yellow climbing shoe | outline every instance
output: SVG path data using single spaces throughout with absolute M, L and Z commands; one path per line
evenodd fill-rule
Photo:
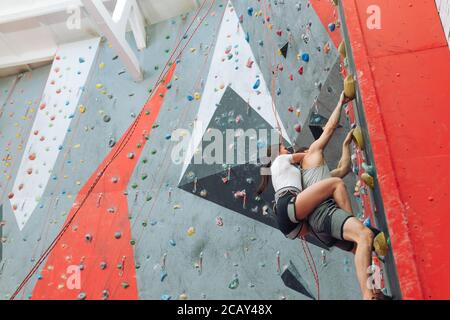
M 374 178 L 367 173 L 363 173 L 361 176 L 361 180 L 365 182 L 364 183 L 372 189 L 374 188 Z
M 356 95 L 355 82 L 353 75 L 348 75 L 344 80 L 344 93 L 346 97 L 350 100 L 352 100 L 354 99 Z
M 362 132 L 360 127 L 358 127 L 353 130 L 353 136 L 358 146 L 361 150 L 364 150 L 364 140 Z
M 385 232 L 380 232 L 374 239 L 373 245 L 374 249 L 378 256 L 385 257 L 387 254 L 389 249 L 385 234 L 383 233 Z

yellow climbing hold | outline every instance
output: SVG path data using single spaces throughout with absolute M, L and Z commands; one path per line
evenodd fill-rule
M 344 60 L 346 57 L 346 48 L 345 43 L 346 42 L 342 41 L 339 46 L 338 49 L 338 51 L 341 55 Z
M 363 135 L 360 127 L 358 127 L 353 130 L 353 136 L 358 146 L 361 150 L 364 150 L 364 146 L 365 146 Z
M 186 293 L 182 293 L 181 295 L 180 293 L 179 299 L 182 300 L 188 300 L 188 297 Z
M 374 188 L 374 178 L 367 173 L 363 173 L 361 176 L 361 180 L 365 182 L 364 183 L 372 189 Z
M 86 107 L 84 105 L 80 105 L 79 108 L 79 112 L 81 113 L 85 113 L 86 111 Z
M 384 233 L 385 232 L 381 232 L 374 238 L 374 242 L 373 244 L 375 251 L 376 252 L 378 256 L 382 256 L 383 257 L 387 255 L 388 253 L 388 249 L 389 249 L 386 237 Z
M 102 89 L 103 87 L 103 85 L 99 83 L 97 84 L 96 85 L 97 90 L 98 89 Z
M 187 231 L 187 235 L 190 237 L 193 237 L 191 236 L 195 235 L 196 231 L 194 227 L 190 227 Z
M 194 92 L 194 96 L 195 100 L 200 100 L 201 96 L 200 93 L 196 92 L 195 94 Z
M 353 76 L 354 75 L 349 75 L 345 78 L 344 83 L 344 93 L 347 98 L 351 99 L 351 100 L 355 98 L 356 94 L 355 84 L 355 80 Z
M 99 64 L 99 69 L 102 70 L 105 68 L 105 62 L 104 64 L 103 62 Z

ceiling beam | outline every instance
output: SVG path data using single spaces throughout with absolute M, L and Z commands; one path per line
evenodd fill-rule
M 146 48 L 146 35 L 145 31 L 144 20 L 136 0 L 118 0 L 112 17 L 101 0 L 81 0 L 92 21 L 96 24 L 102 33 L 109 41 L 123 63 L 132 76 L 135 81 L 143 81 L 143 73 L 138 60 L 126 39 L 126 26 L 129 21 L 139 50 Z

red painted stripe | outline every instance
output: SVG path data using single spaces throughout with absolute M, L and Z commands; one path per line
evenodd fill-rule
M 41 273 L 42 279 L 37 282 L 33 294 L 33 299 L 77 299 L 79 292 L 84 292 L 87 299 L 102 299 L 102 290 L 108 290 L 110 299 L 138 299 L 138 294 L 133 247 L 130 242 L 132 238 L 129 217 L 127 196 L 124 194 L 147 141 L 144 136 L 149 135 L 163 103 L 167 89 L 165 83 L 169 83 L 175 70 L 176 63 L 169 70 L 164 83 L 159 86 L 151 100 L 146 103 L 136 121 L 134 129 L 132 125 L 123 136 L 80 191 L 68 218 L 72 216 L 77 208 L 77 204 L 83 200 L 99 174 L 124 142 L 126 144 L 106 170 L 83 206 L 78 212 L 71 226 L 62 237 L 50 255 Z M 71 275 L 67 274 L 68 266 L 84 264 L 81 274 L 81 289 L 68 289 L 67 284 L 67 279 L 71 280 Z M 92 234 L 92 242 L 85 239 L 85 234 Z M 100 266 L 102 262 L 106 262 L 107 266 L 104 270 Z M 120 239 L 115 238 L 116 231 L 121 233 Z M 129 153 L 134 153 L 134 159 L 127 158 Z M 118 178 L 117 184 L 112 182 L 114 176 Z M 109 208 L 114 208 L 114 213 L 107 212 Z M 123 264 L 122 269 L 117 266 Z
M 450 255 L 446 246 L 450 240 L 446 227 L 450 221 L 447 182 L 450 177 L 449 165 L 450 161 L 450 132 L 447 127 L 450 122 L 450 115 L 447 111 L 449 98 L 448 87 L 450 80 L 450 55 L 434 0 L 413 1 L 407 0 L 343 0 L 346 21 L 357 71 L 358 81 L 361 93 L 382 196 L 390 233 L 403 299 L 450 299 L 450 293 Z M 368 5 L 378 5 L 381 10 L 381 29 L 369 30 L 366 26 Z
M 328 26 L 331 23 L 335 23 L 338 19 L 338 12 L 337 7 L 333 6 L 331 0 L 309 0 L 312 6 L 330 37 L 336 47 L 337 48 L 342 40 L 341 34 L 336 26 L 335 31 L 331 32 Z

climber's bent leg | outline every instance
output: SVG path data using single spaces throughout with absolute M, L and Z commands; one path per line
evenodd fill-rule
M 374 235 L 372 231 L 366 227 L 356 218 L 352 217 L 345 222 L 343 228 L 343 236 L 344 240 L 352 241 L 356 243 L 355 260 L 355 264 L 356 272 L 362 293 L 364 299 L 374 299 L 374 292 L 367 286 L 369 275 L 368 271 L 372 261 L 372 250 Z

